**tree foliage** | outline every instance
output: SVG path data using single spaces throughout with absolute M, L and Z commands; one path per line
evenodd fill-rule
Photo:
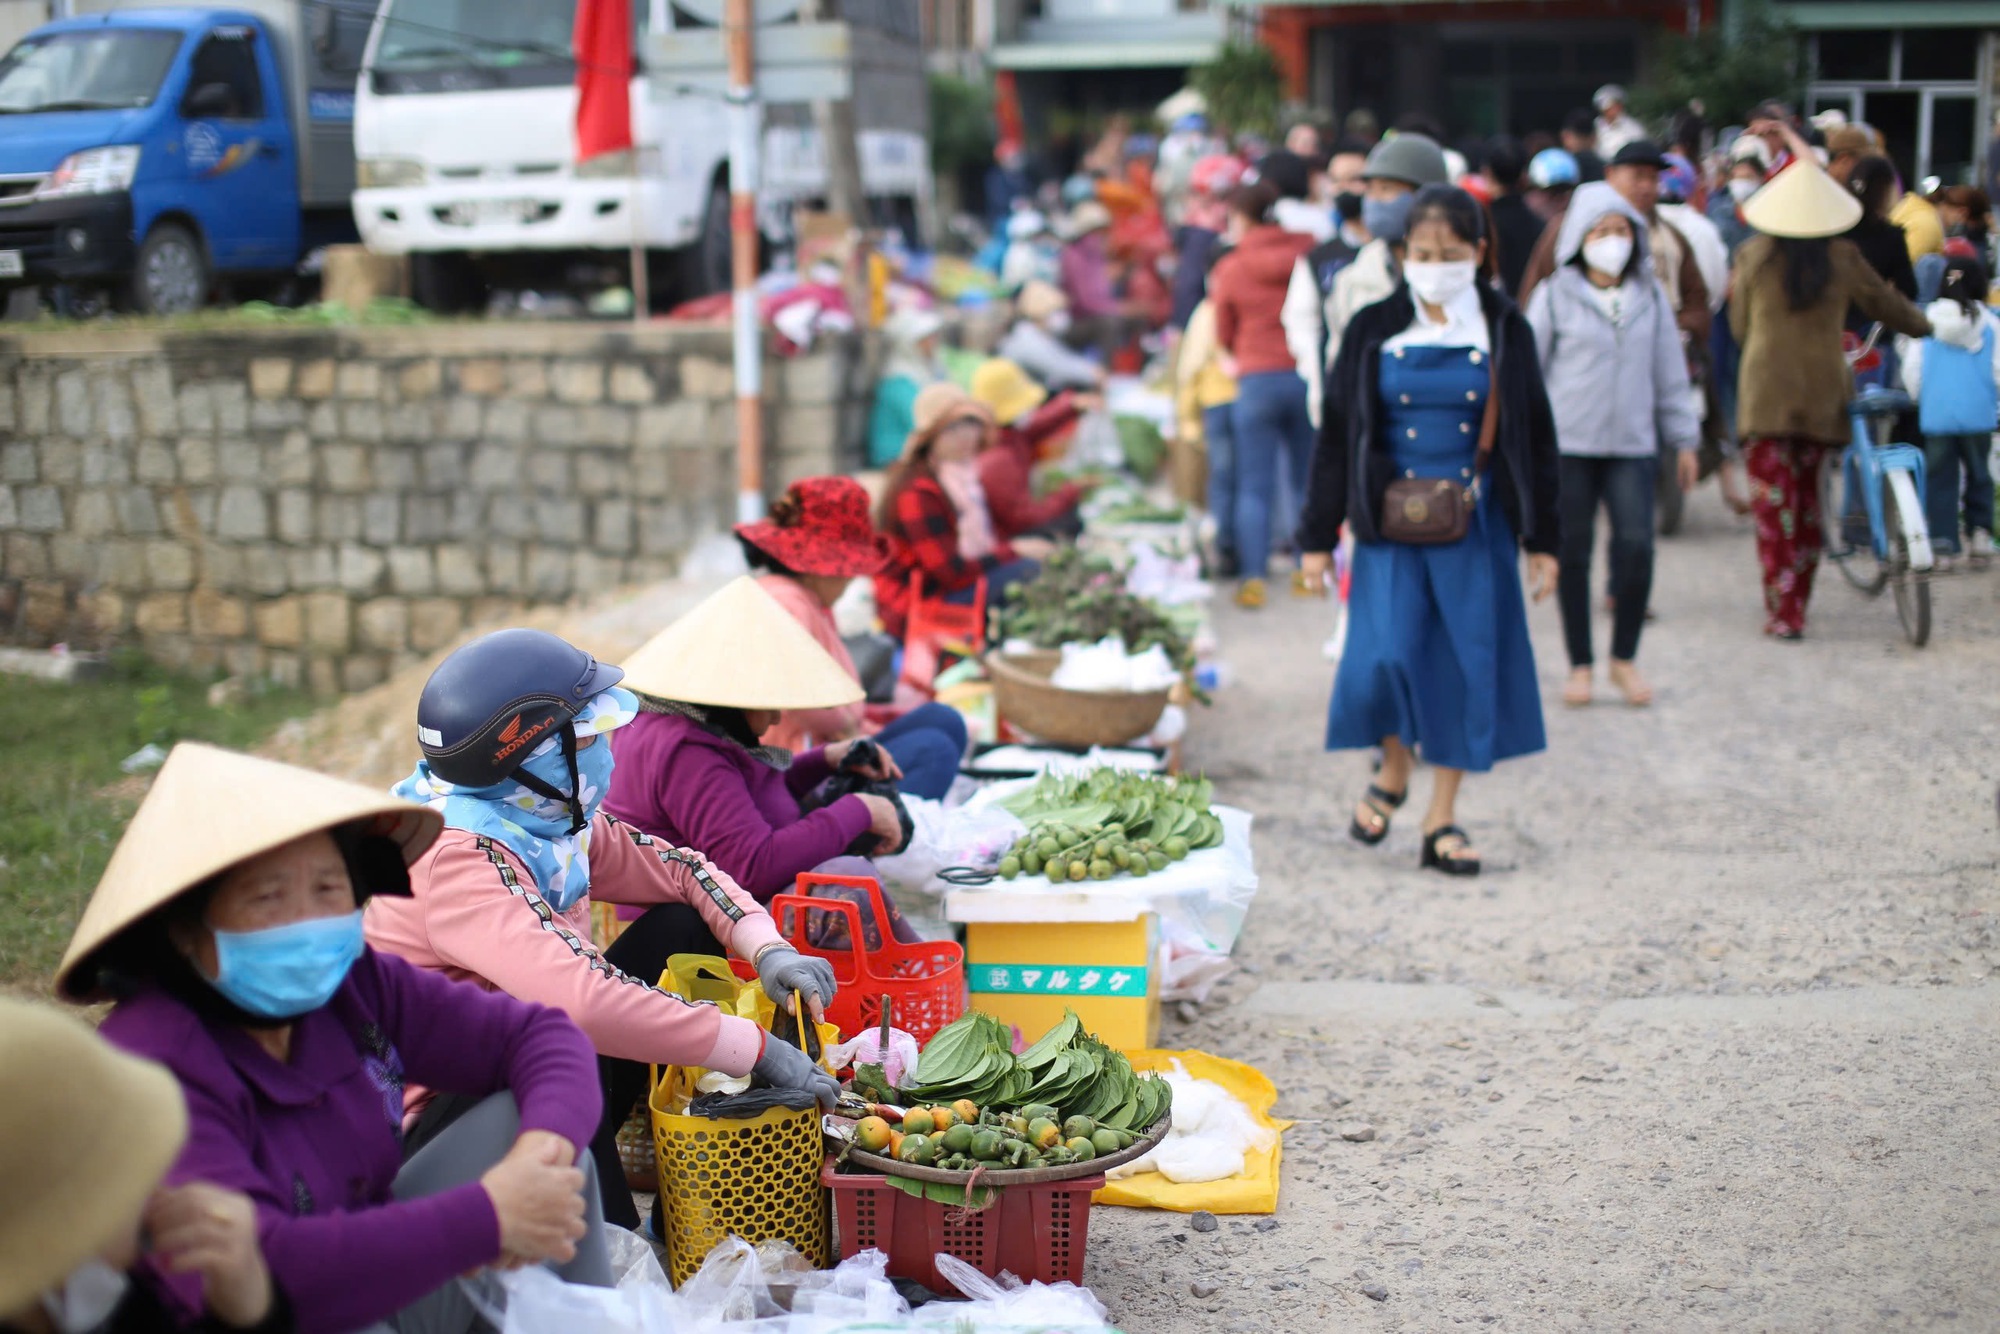
M 1634 111 L 1648 120 L 1666 116 L 1694 101 L 1700 102 L 1709 125 L 1742 124 L 1752 109 L 1763 100 L 1776 97 L 1796 105 L 1804 92 L 1798 37 L 1788 21 L 1761 0 L 1746 7 L 1736 25 L 1711 24 L 1692 37 L 1673 33 L 1666 38 L 1650 79 L 1633 90 Z
M 975 179 L 991 161 L 996 141 L 993 110 L 993 96 L 990 87 L 950 75 L 934 73 L 930 77 L 930 143 L 933 174 L 938 178 Z
M 1192 71 L 1190 84 L 1205 97 L 1211 122 L 1230 131 L 1270 135 L 1278 130 L 1284 90 L 1283 75 L 1271 51 L 1262 45 L 1230 43 L 1209 63 Z

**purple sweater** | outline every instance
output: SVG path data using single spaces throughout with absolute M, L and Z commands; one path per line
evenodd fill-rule
M 858 796 L 845 797 L 802 817 L 798 800 L 831 775 L 823 747 L 803 752 L 782 772 L 757 759 L 741 746 L 679 716 L 647 713 L 613 734 L 616 759 L 605 808 L 618 818 L 661 840 L 697 850 L 761 902 L 793 888 L 797 875 L 839 855 L 872 824 L 868 809 Z
M 601 1113 L 601 1093 L 591 1045 L 563 1013 L 449 979 L 369 949 L 328 1004 L 294 1023 L 290 1063 L 279 1063 L 239 1027 L 209 1025 L 167 992 L 151 991 L 117 1005 L 100 1030 L 115 1045 L 168 1066 L 181 1084 L 191 1114 L 189 1140 L 167 1178 L 170 1185 L 199 1180 L 246 1192 L 258 1207 L 260 1239 L 274 1279 L 291 1300 L 301 1334 L 354 1330 L 384 1319 L 460 1274 L 500 1258 L 499 1223 L 490 1198 L 477 1181 L 425 1198 L 396 1202 L 390 1186 L 401 1164 L 404 1079 L 473 1096 L 511 1089 L 519 1103 L 521 1129 L 554 1131 L 586 1152 Z M 149 1276 L 192 1317 L 203 1309 L 198 1277 L 152 1272 Z

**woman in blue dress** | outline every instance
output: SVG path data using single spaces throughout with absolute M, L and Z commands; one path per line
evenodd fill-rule
M 1357 539 L 1349 602 L 1350 634 L 1336 677 L 1327 732 L 1328 750 L 1382 748 L 1382 767 L 1356 811 L 1350 833 L 1366 845 L 1380 844 L 1405 799 L 1418 753 L 1436 772 L 1431 803 L 1423 824 L 1422 866 L 1451 875 L 1476 875 L 1481 863 L 1468 834 L 1456 823 L 1456 800 L 1464 772 L 1486 772 L 1498 761 L 1543 750 L 1545 735 L 1517 553 L 1525 547 L 1536 602 L 1555 589 L 1559 540 L 1557 436 L 1530 329 L 1520 311 L 1489 283 L 1492 255 L 1483 212 L 1471 196 L 1451 186 L 1430 186 L 1417 195 L 1406 236 L 1402 287 L 1350 323 L 1328 379 L 1322 427 L 1299 533 L 1304 572 L 1321 589 L 1343 523 Z M 1396 477 L 1473 478 L 1477 496 L 1466 536 L 1446 545 L 1407 545 L 1385 539 L 1379 520 L 1385 491 Z M 1487 396 L 1499 394 L 1493 449 L 1481 462 L 1478 445 Z

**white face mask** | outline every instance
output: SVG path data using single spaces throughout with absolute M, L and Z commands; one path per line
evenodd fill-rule
M 1592 269 L 1607 276 L 1622 276 L 1633 252 L 1633 239 L 1627 236 L 1609 235 L 1586 241 L 1582 248 L 1582 254 L 1586 264 Z
M 43 1308 L 57 1329 L 67 1334 L 84 1334 L 105 1324 L 124 1298 L 128 1284 L 127 1275 L 96 1258 L 85 1262 L 69 1275 L 60 1289 L 44 1294 L 42 1301 Z
M 1728 181 L 1728 191 L 1732 198 L 1739 206 L 1743 204 L 1761 188 L 1761 183 L 1753 180 L 1739 178 Z
M 1471 289 L 1477 278 L 1477 264 L 1473 261 L 1452 262 L 1405 262 L 1403 270 L 1412 292 L 1421 300 L 1433 306 L 1444 306 Z

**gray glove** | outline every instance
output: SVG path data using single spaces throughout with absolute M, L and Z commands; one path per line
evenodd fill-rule
M 816 1097 L 823 1110 L 831 1111 L 839 1098 L 840 1087 L 835 1078 L 816 1065 L 803 1051 L 775 1035 L 766 1035 L 763 1052 L 755 1064 L 753 1073 L 772 1087 L 805 1090 Z
M 778 945 L 767 950 L 756 963 L 762 988 L 781 1012 L 791 1013 L 791 998 L 795 992 L 808 1004 L 816 998 L 823 1009 L 832 1003 L 837 987 L 831 963 L 821 958 L 804 956 L 789 945 Z

